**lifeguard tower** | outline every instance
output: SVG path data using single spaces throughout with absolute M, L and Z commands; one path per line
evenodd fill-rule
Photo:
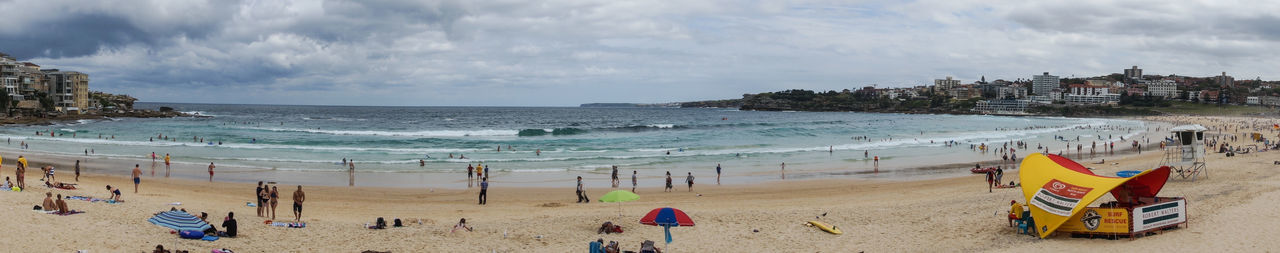
M 1161 162 L 1160 166 L 1169 166 L 1183 179 L 1190 178 L 1193 182 L 1203 172 L 1207 178 L 1207 171 L 1205 163 L 1204 131 L 1208 129 L 1200 125 L 1196 124 L 1194 125 L 1185 125 L 1174 127 L 1170 129 L 1173 139 L 1173 143 L 1167 145 L 1164 151 L 1165 155 Z

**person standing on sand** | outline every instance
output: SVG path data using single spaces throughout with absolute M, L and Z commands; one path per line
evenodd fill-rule
M 666 174 L 666 181 L 664 192 L 669 192 L 672 190 L 673 186 L 671 175 L 669 171 L 667 171 Z
M 349 186 L 354 186 L 354 181 L 355 171 L 354 160 L 350 160 L 348 161 L 349 169 Z
M 487 177 L 485 177 L 480 180 L 482 180 L 480 184 L 481 188 L 479 195 L 479 204 L 482 205 L 486 205 L 487 197 L 487 189 L 489 185 L 488 180 L 487 182 Z
M 468 187 L 471 187 L 473 178 L 474 171 L 474 167 L 470 164 L 468 164 L 467 171 L 468 183 Z
M 27 188 L 25 184 L 25 172 L 27 168 L 27 161 L 24 156 L 20 155 L 17 161 L 16 178 L 18 186 L 23 189 Z
M 611 182 L 612 188 L 616 188 L 620 185 L 620 180 L 618 174 L 618 168 L 615 164 L 612 167 L 612 177 Z
M 213 162 L 211 162 L 208 167 L 209 181 L 210 182 L 212 182 L 212 179 L 214 175 L 214 168 L 216 167 Z
M 140 183 L 140 176 L 142 172 L 141 171 L 138 164 L 135 164 L 135 167 L 132 171 L 132 176 L 135 187 L 135 194 L 138 193 L 138 187 Z
M 721 173 L 722 169 L 720 164 L 718 162 L 716 169 L 716 173 L 717 185 L 720 185 L 720 181 Z
M 269 199 L 271 214 L 271 219 L 274 220 L 276 219 L 276 213 L 278 201 L 278 189 L 276 186 L 272 186 L 269 195 Z
M 589 198 L 587 198 L 585 194 L 583 180 L 581 176 L 577 176 L 577 183 L 576 190 L 577 202 L 575 203 L 582 203 L 584 202 L 589 203 Z
M 690 192 L 692 191 L 692 187 L 694 184 L 694 177 L 691 172 L 688 172 L 688 174 L 686 180 L 688 187 L 688 191 Z
M 634 170 L 633 171 L 632 181 L 633 185 L 632 192 L 634 193 L 636 190 L 637 184 L 637 180 L 638 172 Z
M 74 166 L 75 180 L 77 182 L 79 182 L 78 177 L 79 179 L 80 173 L 80 161 L 78 160 L 76 160 L 76 162 Z
M 264 216 L 264 212 L 265 204 L 262 197 L 261 196 L 261 191 L 262 193 L 264 187 L 263 185 L 263 181 L 259 181 L 258 184 L 257 188 L 255 190 L 255 197 L 254 197 L 257 201 L 257 215 L 258 217 L 262 217 Z
M 163 159 L 166 166 L 166 170 L 168 170 L 170 167 L 170 156 L 167 152 Z
M 781 178 L 785 180 L 785 162 L 784 162 L 780 164 L 781 170 Z
M 295 221 L 300 221 L 302 213 L 302 205 L 306 198 L 305 194 L 302 189 L 302 185 L 298 185 L 296 190 L 293 194 L 293 210 L 295 217 Z
M 151 155 L 151 157 L 153 161 L 153 163 L 156 162 L 157 156 L 155 152 L 152 152 Z

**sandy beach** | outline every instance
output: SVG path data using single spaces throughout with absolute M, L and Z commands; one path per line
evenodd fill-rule
M 452 189 L 304 186 L 308 199 L 303 212 L 307 228 L 268 227 L 245 202 L 253 202 L 252 183 L 150 177 L 145 169 L 139 193 L 134 195 L 127 174 L 82 174 L 77 190 L 50 190 L 41 186 L 38 167 L 47 163 L 68 164 L 64 161 L 31 160 L 26 183 L 34 187 L 22 192 L 0 192 L 0 206 L 5 214 L 0 230 L 8 235 L 0 243 L 0 251 L 57 252 L 84 250 L 91 252 L 148 252 L 160 243 L 166 248 L 205 252 L 222 247 L 240 252 L 364 251 L 421 252 L 584 252 L 590 240 L 620 241 L 623 250 L 638 250 L 641 240 L 654 240 L 662 247 L 662 228 L 638 224 L 638 219 L 651 209 L 668 206 L 682 209 L 697 222 L 697 226 L 672 228 L 674 242 L 663 252 L 836 252 L 1107 251 L 1258 252 L 1280 248 L 1280 242 L 1268 239 L 1280 234 L 1280 216 L 1269 209 L 1280 199 L 1279 155 L 1272 150 L 1228 157 L 1212 152 L 1207 156 L 1208 176 L 1192 182 L 1173 176 L 1160 195 L 1187 197 L 1190 217 L 1187 227 L 1133 240 L 1078 239 L 1059 234 L 1043 240 L 1015 233 L 1004 218 L 1010 200 L 1023 200 L 1018 188 L 1000 189 L 988 194 L 981 175 L 912 181 L 857 179 L 810 179 L 716 186 L 714 176 L 699 176 L 692 192 L 686 191 L 683 174 L 674 177 L 676 191 L 665 194 L 657 184 L 639 188 L 640 200 L 621 204 L 605 203 L 575 204 L 573 188 L 507 187 L 497 178 L 490 187 L 488 205 L 476 205 L 478 188 Z M 228 212 L 235 212 L 240 224 L 239 236 L 211 242 L 180 239 L 168 229 L 146 222 L 147 217 L 173 207 L 210 214 L 211 221 L 221 221 Z M 124 203 L 111 204 L 69 200 L 70 208 L 87 212 L 66 217 L 29 211 L 43 199 L 45 192 L 105 198 L 107 184 L 122 188 Z M 1170 116 L 1142 120 L 1202 124 L 1229 134 L 1260 132 L 1275 139 L 1275 130 L 1233 129 L 1248 124 L 1269 126 L 1280 122 L 1275 119 Z M 1156 168 L 1163 154 L 1156 151 L 1107 159 L 1105 166 L 1092 164 L 1096 159 L 1078 160 L 1100 175 L 1113 175 L 1117 171 Z M 281 184 L 278 220 L 292 220 L 289 197 L 297 185 Z M 407 227 L 372 230 L 362 227 L 380 217 L 410 221 Z M 837 226 L 846 233 L 835 236 L 801 224 L 823 214 L 820 220 Z M 607 220 L 623 225 L 625 234 L 596 235 L 596 228 Z M 13 177 L 16 154 L 5 153 L 0 176 Z M 58 165 L 57 181 L 74 182 L 70 166 Z M 466 218 L 475 232 L 449 232 L 458 219 Z M 596 198 L 613 189 L 589 186 L 588 195 Z M 589 185 L 607 186 L 607 179 L 592 178 Z M 1005 181 L 1017 178 L 1017 170 L 1006 172 Z

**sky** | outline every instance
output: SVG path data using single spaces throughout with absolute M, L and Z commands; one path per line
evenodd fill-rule
M 677 1 L 378 0 L 358 1 L 272 0 L 223 1 L 133 0 L 112 1 L 0 0 L 0 51 L 45 67 L 90 73 L 90 90 L 133 95 L 145 102 L 419 106 L 569 106 L 597 102 L 653 103 L 738 98 L 743 94 L 793 89 L 834 90 L 867 86 L 902 87 L 933 84 L 931 80 L 951 76 L 968 83 L 980 78 L 1014 80 L 1045 72 L 1065 77 L 1103 76 L 1137 64 L 1146 74 L 1212 76 L 1224 71 L 1238 79 L 1279 79 L 1275 68 L 1280 62 L 1280 1 L 1074 0 L 758 1 L 681 0 Z

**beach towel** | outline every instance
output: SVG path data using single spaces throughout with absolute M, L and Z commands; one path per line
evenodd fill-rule
M 208 241 L 215 241 L 219 239 L 219 237 L 210 235 L 206 235 L 202 237 L 201 240 Z
M 69 211 L 71 212 L 61 213 L 57 213 L 56 211 L 52 211 L 48 213 L 51 214 L 62 216 L 67 216 L 77 214 L 85 213 L 84 211 L 74 210 Z
M 189 239 L 201 239 L 205 237 L 203 232 L 202 231 L 192 230 L 184 230 L 179 232 L 179 234 L 180 238 Z
M 278 227 L 299 228 L 304 228 L 306 227 L 306 223 L 296 222 L 272 222 L 269 226 Z

